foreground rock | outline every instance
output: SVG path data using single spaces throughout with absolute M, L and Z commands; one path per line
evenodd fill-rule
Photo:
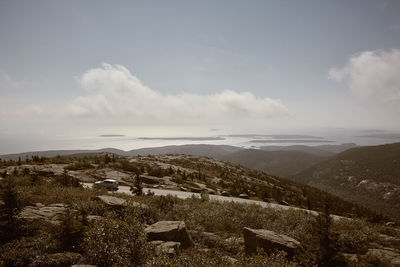
M 375 262 L 380 266 L 389 266 L 400 267 L 400 252 L 396 250 L 389 248 L 386 248 L 382 249 L 369 249 L 369 250 L 365 257 L 370 262 Z
M 165 241 L 158 240 L 154 241 L 151 241 L 150 243 L 156 246 L 156 253 L 158 254 L 162 253 L 166 254 L 170 256 L 174 256 L 179 254 L 179 251 L 181 244 L 180 242 L 170 241 Z
M 246 254 L 252 254 L 257 252 L 257 248 L 261 248 L 267 251 L 276 249 L 285 251 L 289 257 L 293 257 L 295 253 L 301 246 L 300 242 L 292 238 L 285 235 L 279 234 L 272 231 L 261 229 L 253 229 L 245 227 L 243 231 L 245 244 L 245 250 Z
M 69 252 L 65 252 L 63 253 L 45 254 L 38 257 L 34 260 L 31 266 L 43 267 L 64 266 L 70 266 L 77 263 L 81 260 L 82 256 L 80 254 L 76 253 Z
M 185 248 L 193 246 L 193 242 L 189 234 L 183 221 L 160 221 L 156 223 L 149 226 L 145 229 L 147 236 L 150 241 L 160 240 L 165 241 L 171 241 L 180 242 L 182 248 Z
M 113 207 L 118 208 L 122 207 L 126 207 L 127 205 L 127 201 L 121 198 L 105 195 L 99 195 L 101 196 L 97 196 L 96 198 L 107 205 Z
M 31 220 L 40 219 L 48 221 L 54 224 L 58 224 L 66 209 L 66 205 L 62 204 L 52 204 L 45 206 L 44 205 L 40 203 L 36 203 L 36 205 L 34 206 L 28 206 L 24 208 L 21 212 L 19 216 L 24 219 Z

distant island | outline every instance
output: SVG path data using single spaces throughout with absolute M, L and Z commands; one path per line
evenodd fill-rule
M 356 136 L 354 137 L 370 138 L 374 138 L 391 139 L 400 139 L 400 133 L 384 133 L 380 134 L 374 134 L 362 135 Z
M 262 139 L 259 140 L 251 140 L 248 142 L 253 143 L 334 143 L 335 141 L 326 140 L 316 139 L 318 140 L 312 139 L 302 139 L 304 140 L 297 139 L 291 140 L 293 139 L 280 139 L 282 140 L 274 139 L 273 140 L 267 139 L 268 140 Z
M 138 139 L 145 140 L 167 140 L 186 141 L 210 141 L 221 140 L 225 140 L 225 138 L 221 137 L 141 137 Z
M 269 135 L 255 134 L 233 134 L 229 135 L 223 135 L 229 137 L 249 138 L 255 138 L 253 139 L 262 138 L 283 139 L 323 139 L 323 137 L 321 137 L 306 135 L 286 134 Z
M 102 135 L 97 136 L 99 137 L 125 137 L 125 135 L 119 134 L 104 134 Z

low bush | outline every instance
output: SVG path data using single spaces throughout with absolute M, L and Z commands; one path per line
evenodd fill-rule
M 121 220 L 110 217 L 94 222 L 93 224 L 85 234 L 83 246 L 85 250 L 86 257 L 92 264 L 96 264 L 98 266 L 137 266 L 145 263 L 151 254 L 150 246 L 147 242 L 143 227 L 138 220 L 134 218 L 130 218 L 130 220 Z

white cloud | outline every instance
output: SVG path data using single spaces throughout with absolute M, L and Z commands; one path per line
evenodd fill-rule
M 342 82 L 347 86 L 351 93 L 363 101 L 372 102 L 379 104 L 386 103 L 395 103 L 400 101 L 400 50 L 394 49 L 389 51 L 381 50 L 369 51 L 365 51 L 354 55 L 350 58 L 345 66 L 341 68 L 331 68 L 328 74 L 328 78 L 338 82 Z
M 20 87 L 21 83 L 13 79 L 5 72 L 0 70 L 0 91 L 6 91 L 14 89 Z
M 288 110 L 279 100 L 268 98 L 255 97 L 251 92 L 236 92 L 228 90 L 208 95 L 185 93 L 170 95 L 162 94 L 146 86 L 126 68 L 120 65 L 103 64 L 101 68 L 90 69 L 80 77 L 79 82 L 82 88 L 86 89 L 87 95 L 76 97 L 68 106 L 68 113 L 73 116 L 83 117 L 85 116 L 127 118 L 133 121 L 162 121 L 169 120 L 173 122 L 192 121 L 217 121 L 221 119 L 254 118 L 267 118 L 284 116 L 288 115 Z

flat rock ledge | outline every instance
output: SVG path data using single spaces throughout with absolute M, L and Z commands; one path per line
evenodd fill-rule
M 193 246 L 193 242 L 191 237 L 188 232 L 185 223 L 182 221 L 159 221 L 145 228 L 145 231 L 149 240 L 152 241 L 160 240 L 165 241 L 169 241 L 180 242 L 182 248 L 185 248 Z
M 108 206 L 119 208 L 120 207 L 125 207 L 127 206 L 127 202 L 124 199 L 112 196 L 104 195 L 99 195 L 101 196 L 97 196 L 96 199 L 102 202 Z
M 301 248 L 300 242 L 288 236 L 271 231 L 263 229 L 253 229 L 245 227 L 243 231 L 245 246 L 245 250 L 246 254 L 251 254 L 256 253 L 258 248 L 262 248 L 266 251 L 271 251 L 275 249 L 282 250 L 286 252 L 291 259 L 297 250 Z
M 65 204 L 57 203 L 59 204 L 52 204 L 45 206 L 44 205 L 40 203 L 36 203 L 36 205 L 34 206 L 26 206 L 21 212 L 19 216 L 20 218 L 30 220 L 40 219 L 48 221 L 55 224 L 58 224 L 67 207 Z

